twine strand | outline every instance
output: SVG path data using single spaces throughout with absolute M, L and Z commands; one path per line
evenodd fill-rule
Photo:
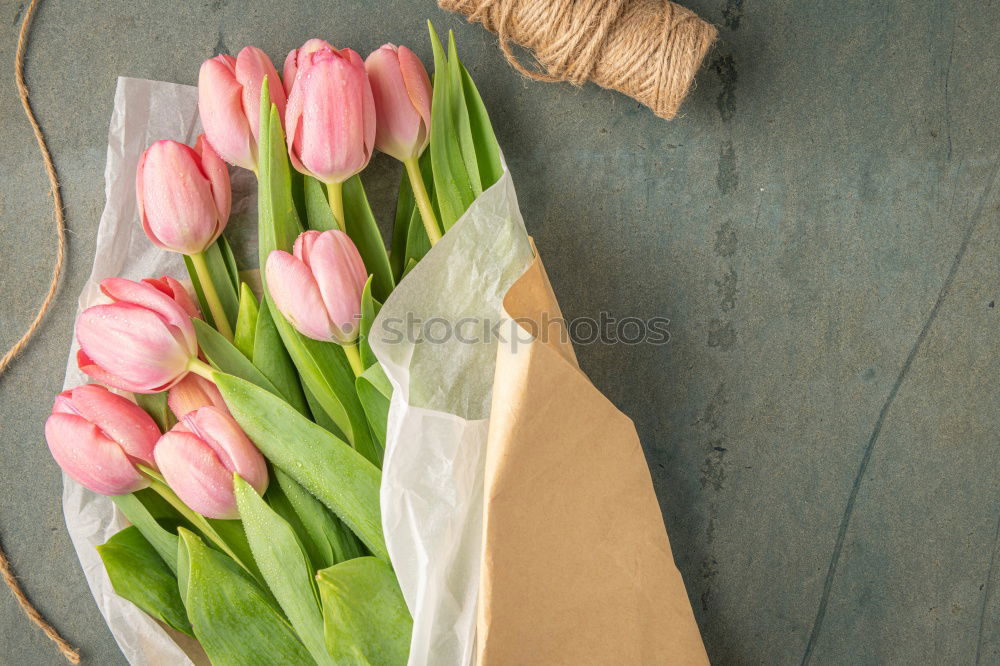
M 646 105 L 658 116 L 669 119 L 675 116 L 708 50 L 717 37 L 717 29 L 689 10 L 666 0 L 438 0 L 441 8 L 463 14 L 471 22 L 478 22 L 497 34 L 500 47 L 508 62 L 522 75 L 537 81 L 567 81 L 578 87 L 588 81 L 621 92 Z M 532 51 L 538 67 L 529 68 L 512 52 L 512 42 Z
M 24 58 L 27 48 L 29 31 L 38 0 L 31 0 L 24 14 L 16 50 L 15 67 L 16 84 L 20 100 L 32 129 L 44 162 L 54 206 L 57 243 L 56 257 L 48 290 L 32 322 L 24 333 L 0 359 L 0 376 L 5 371 L 12 361 L 27 345 L 37 331 L 54 300 L 62 273 L 65 255 L 65 221 L 57 174 L 42 131 L 29 103 L 29 92 L 24 79 Z M 0 574 L 21 608 L 31 621 L 44 632 L 47 637 L 55 643 L 66 660 L 74 665 L 80 662 L 79 654 L 40 613 L 33 605 L 22 589 L 0 544 Z

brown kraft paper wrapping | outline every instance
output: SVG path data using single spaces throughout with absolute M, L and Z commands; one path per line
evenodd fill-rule
M 484 533 L 477 634 L 477 663 L 483 666 L 522 664 L 708 664 L 708 660 L 670 544 L 634 424 L 597 390 L 579 368 L 547 277 L 537 255 L 534 262 L 503 299 L 506 314 L 520 323 L 522 334 L 516 345 L 499 344 L 485 471 Z M 543 322 L 549 327 L 544 336 L 538 335 Z

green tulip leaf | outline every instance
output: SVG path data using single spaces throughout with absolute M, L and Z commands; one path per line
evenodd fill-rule
M 200 348 L 213 367 L 226 373 L 235 375 L 247 380 L 277 395 L 279 391 L 274 385 L 259 369 L 230 342 L 218 332 L 199 319 L 193 320 Z
M 112 500 L 118 508 L 154 549 L 172 573 L 177 571 L 177 536 L 164 528 L 158 521 L 136 493 L 126 495 L 112 496 Z
M 246 566 L 250 573 L 259 581 L 263 581 L 262 574 L 255 561 L 241 520 L 230 520 L 206 519 L 210 526 L 232 552 Z M 216 544 L 209 542 L 209 546 L 223 552 Z M 191 531 L 200 532 L 196 529 Z
M 133 603 L 150 616 L 183 633 L 193 636 L 193 631 L 179 593 L 175 574 L 136 526 L 130 526 L 117 533 L 97 549 L 116 594 Z
M 396 285 L 389 259 L 380 230 L 371 209 L 360 177 L 356 175 L 344 182 L 343 188 L 344 213 L 346 221 L 346 232 L 355 244 L 369 274 L 373 276 L 373 292 L 376 298 L 384 301 Z
M 236 666 L 282 664 L 309 664 L 314 662 L 288 622 L 271 600 L 252 578 L 227 556 L 207 546 L 192 532 L 181 528 L 178 552 L 178 585 L 194 633 L 214 666 Z
M 254 340 L 259 312 L 258 301 L 249 286 L 245 283 L 241 283 L 239 309 L 237 318 L 233 344 L 248 359 L 253 360 Z
M 304 176 L 304 185 L 305 206 L 307 213 L 307 222 L 310 229 L 322 232 L 340 228 L 334 218 L 324 186 L 320 181 L 310 176 Z
M 236 500 L 253 556 L 269 588 L 297 634 L 318 664 L 334 664 L 324 646 L 323 619 L 309 561 L 304 550 L 291 526 L 272 510 L 250 485 L 236 474 L 234 481 Z
M 483 189 L 469 114 L 464 93 L 464 84 L 462 74 L 463 67 L 458 57 L 456 44 L 453 31 L 449 31 L 448 48 L 448 67 L 449 89 L 452 100 L 455 132 L 474 198 L 481 194 Z
M 137 404 L 152 417 L 162 432 L 165 432 L 171 428 L 176 421 L 167 401 L 168 396 L 168 392 L 164 391 L 159 393 L 147 394 L 136 393 L 134 396 Z
M 347 441 L 347 439 L 340 427 L 330 418 L 327 412 L 307 387 L 303 387 L 307 403 L 311 412 L 312 418 L 315 422 L 323 427 L 338 437 Z
M 150 486 L 132 493 L 153 518 L 154 518 L 169 531 L 175 532 L 178 525 L 183 525 L 186 520 L 180 512 Z
M 322 427 L 308 420 L 281 399 L 253 384 L 232 375 L 215 372 L 214 379 L 232 414 L 250 438 L 271 462 L 289 475 L 339 516 L 376 556 L 389 559 L 382 533 L 379 494 L 381 474 L 378 468 L 341 440 Z
M 260 303 L 254 340 L 254 347 L 252 357 L 254 365 L 272 382 L 281 396 L 301 413 L 306 414 L 308 410 L 306 399 L 295 367 L 284 346 L 271 314 L 267 300 L 263 299 Z
M 503 172 L 499 146 L 487 111 L 476 86 L 466 68 L 459 63 L 461 70 L 462 87 L 470 122 L 471 131 L 480 174 L 480 179 L 483 190 L 487 189 L 499 180 Z
M 365 369 L 378 362 L 369 343 L 370 331 L 376 317 L 381 308 L 381 304 L 373 298 L 372 293 L 373 278 L 370 276 L 363 290 L 361 305 L 361 316 L 359 326 L 358 348 Z
M 303 174 L 293 169 L 290 174 L 291 188 L 293 203 L 297 212 L 297 215 L 300 220 L 307 219 L 307 210 L 306 206 L 304 182 L 306 178 Z
M 314 571 L 364 554 L 364 549 L 351 530 L 344 525 L 341 520 L 324 505 L 290 476 L 276 467 L 275 472 L 276 483 L 271 486 L 279 488 L 284 499 L 301 525 L 301 529 L 297 530 L 313 564 Z
M 367 664 L 373 666 L 401 666 L 407 663 L 412 630 L 412 620 L 391 567 L 383 561 L 373 557 L 361 557 L 344 562 L 320 571 L 317 575 L 325 623 L 327 650 L 339 664 Z
M 237 305 L 241 281 L 239 277 L 238 266 L 231 245 L 225 236 L 220 236 L 217 243 L 227 274 L 230 279 L 232 288 L 237 296 Z
M 388 412 L 392 393 L 392 387 L 380 364 L 376 363 L 367 368 L 363 374 L 357 378 L 356 385 L 357 391 L 365 410 L 372 432 L 384 455 L 387 427 Z
M 441 43 L 432 25 L 428 21 L 435 66 L 431 113 L 430 150 L 435 191 L 443 227 L 446 232 L 458 220 L 474 199 L 475 195 L 466 166 L 458 133 L 459 124 L 456 100 L 462 91 L 452 89 L 447 60 Z
M 419 215 L 411 184 L 406 170 L 404 169 L 401 174 L 400 184 L 398 190 L 393 225 L 391 247 L 389 252 L 390 264 L 397 284 L 402 276 L 407 240 L 410 228 L 410 222 L 415 212 Z M 428 189 L 429 195 L 433 201 L 433 192 Z M 425 151 L 424 155 L 428 156 L 430 151 Z M 428 186 L 433 187 L 432 179 Z

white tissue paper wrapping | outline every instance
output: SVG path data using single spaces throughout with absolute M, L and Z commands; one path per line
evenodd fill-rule
M 483 331 L 500 320 L 502 297 L 531 262 L 532 254 L 508 171 L 502 178 L 479 197 L 468 211 L 398 286 L 386 301 L 373 327 L 371 344 L 394 388 L 389 417 L 381 493 L 384 536 L 404 597 L 414 618 L 410 666 L 473 664 L 482 531 L 483 470 L 497 341 Z M 82 309 L 100 300 L 99 282 L 106 277 L 186 277 L 181 255 L 160 251 L 147 240 L 139 224 L 134 185 L 135 168 L 142 151 L 157 139 L 174 139 L 191 145 L 199 132 L 196 87 L 120 77 L 109 132 L 106 170 L 106 204 L 98 229 L 93 270 L 78 300 Z M 96 549 L 127 524 L 108 498 L 96 495 L 64 476 L 63 506 L 68 530 L 97 604 L 125 657 L 133 664 L 192 664 L 157 622 L 115 594 Z M 238 258 L 255 256 L 256 184 L 248 171 L 233 171 L 233 212 L 227 234 Z M 439 343 L 404 335 L 407 322 L 415 322 L 435 339 L 462 321 L 476 321 L 479 341 L 471 344 L 451 338 Z M 86 383 L 87 379 L 77 368 L 75 341 L 68 360 L 64 389 Z
M 394 389 L 390 406 L 381 494 L 383 527 L 390 556 L 414 622 L 409 666 L 467 665 L 473 663 L 482 533 L 484 464 L 498 340 L 486 333 L 500 321 L 502 300 L 510 287 L 526 270 L 533 256 L 508 171 L 480 196 L 452 228 L 391 293 L 373 325 L 369 340 Z M 400 335 L 408 329 L 426 332 L 426 338 Z

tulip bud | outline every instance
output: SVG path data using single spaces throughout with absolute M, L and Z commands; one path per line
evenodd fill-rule
M 236 472 L 259 493 L 263 493 L 268 484 L 268 474 L 264 458 L 228 413 L 216 407 L 206 406 L 188 414 L 156 443 L 154 455 L 159 470 L 170 487 L 187 506 L 206 517 L 217 519 L 233 519 L 239 517 L 233 488 L 233 476 Z
M 336 51 L 329 43 L 322 39 L 314 38 L 307 41 L 301 48 L 290 51 L 283 65 L 283 77 L 286 94 L 290 94 L 300 63 L 304 63 L 306 58 L 309 54 L 322 49 Z
M 101 282 L 100 289 L 113 303 L 87 307 L 76 322 L 76 336 L 80 346 L 77 358 L 79 369 L 104 384 L 128 391 L 142 393 L 156 393 L 170 388 L 185 376 L 191 363 L 197 357 L 198 347 L 193 325 L 187 312 L 172 299 L 150 284 L 117 278 L 109 278 Z
M 247 46 L 235 58 L 224 54 L 205 61 L 200 70 L 198 87 L 200 117 L 209 141 L 223 159 L 233 165 L 256 171 L 260 136 L 260 99 L 264 78 L 268 79 L 270 101 L 277 107 L 279 118 L 283 118 L 285 110 L 285 90 L 273 64 L 265 53 L 256 47 Z
M 139 213 L 144 231 L 154 245 L 162 249 L 191 255 L 203 252 L 217 239 L 227 224 L 231 206 L 231 195 L 229 175 L 225 164 L 200 135 L 193 149 L 176 141 L 159 140 L 144 152 L 139 161 L 136 177 L 136 190 Z
M 381 151 L 401 161 L 419 156 L 428 145 L 429 137 L 432 89 L 428 73 L 419 59 L 408 47 L 386 44 L 369 55 L 365 63 L 372 89 L 376 113 L 376 127 L 375 146 Z
M 228 411 L 221 394 L 214 383 L 194 373 L 188 373 L 182 380 L 169 389 L 168 398 L 168 405 L 175 416 L 178 420 L 182 419 L 189 413 L 206 406 L 214 406 L 224 411 Z
M 292 68 L 286 63 L 286 68 L 295 70 L 286 108 L 285 121 L 290 158 L 296 169 L 327 184 L 342 183 L 365 167 L 371 158 L 375 136 L 375 110 L 371 87 L 360 56 L 351 49 L 337 50 L 311 42 L 297 52 Z
M 367 278 L 367 271 L 355 245 L 347 235 L 337 229 L 323 232 L 308 231 L 300 235 L 295 242 L 292 255 L 282 251 L 271 251 L 266 263 L 266 275 L 267 287 L 277 308 L 299 332 L 310 338 L 344 344 L 351 344 L 358 336 L 362 294 Z
M 103 495 L 122 495 L 147 487 L 149 481 L 134 467 L 138 462 L 154 468 L 153 448 L 161 433 L 151 417 L 134 403 L 97 385 L 85 385 L 58 395 L 45 425 L 45 435 L 50 450 L 55 460 L 70 477 L 88 489 Z
M 199 309 L 185 287 L 177 280 L 168 276 L 164 276 L 158 279 L 146 278 L 141 281 L 154 287 L 175 301 L 192 318 L 201 318 L 201 314 Z

